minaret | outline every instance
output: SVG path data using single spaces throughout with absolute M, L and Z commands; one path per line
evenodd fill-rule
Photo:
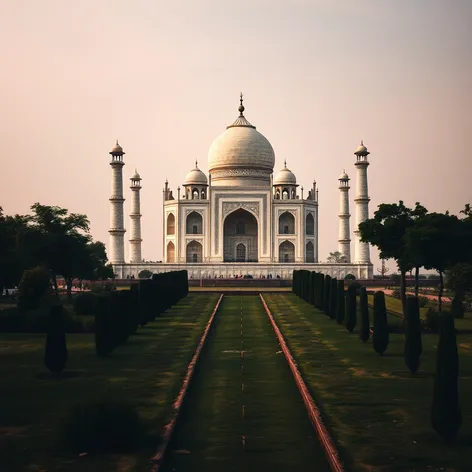
M 368 193 L 367 168 L 369 164 L 367 157 L 370 154 L 361 140 L 361 143 L 354 153 L 357 157 L 355 165 L 357 169 L 356 196 L 355 200 L 356 206 L 356 224 L 354 233 L 356 237 L 355 242 L 355 263 L 363 264 L 370 263 L 370 257 L 369 244 L 360 241 L 360 233 L 358 229 L 358 225 L 369 218 L 368 205 L 370 200 Z
M 131 202 L 130 223 L 130 252 L 129 263 L 138 263 L 142 262 L 141 247 L 142 238 L 141 237 L 141 224 L 140 201 L 141 179 L 135 168 L 135 173 L 131 178 Z
M 343 169 L 343 172 L 339 178 L 340 201 L 339 224 L 339 228 L 338 251 L 344 256 L 346 264 L 351 262 L 350 245 L 350 225 L 349 202 L 349 178 Z
M 109 261 L 113 264 L 121 264 L 125 262 L 124 257 L 124 232 L 125 234 L 123 204 L 125 199 L 123 197 L 123 184 L 122 169 L 124 165 L 123 156 L 125 153 L 117 141 L 115 146 L 110 152 L 112 159 L 110 163 L 112 170 L 112 194 L 109 200 L 111 204 L 110 223 L 110 227 L 109 232 L 110 236 Z

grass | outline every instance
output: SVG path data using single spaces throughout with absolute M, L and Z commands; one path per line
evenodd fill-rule
M 472 331 L 472 312 L 466 312 L 464 318 L 455 320 L 455 326 L 458 331 Z M 401 300 L 395 298 L 391 296 L 385 295 L 386 306 L 387 310 L 402 315 L 403 313 Z M 420 316 L 422 319 L 426 319 L 426 313 L 429 306 L 433 307 L 437 307 L 436 301 L 432 300 L 428 306 L 424 307 L 420 308 Z M 368 300 L 369 304 L 373 305 L 373 295 L 368 295 Z M 390 316 L 389 321 L 392 320 L 392 324 L 397 324 L 398 322 L 392 319 L 395 317 Z
M 62 379 L 53 378 L 43 365 L 44 345 L 45 336 L 41 334 L 0 334 L 0 351 L 2 359 L 0 367 L 0 470 L 12 472 L 21 471 L 81 471 L 96 472 L 144 470 L 150 456 L 154 453 L 160 438 L 160 432 L 170 413 L 170 405 L 178 392 L 189 361 L 217 299 L 217 294 L 202 295 L 190 294 L 153 322 L 138 330 L 138 334 L 131 337 L 125 345 L 121 346 L 108 357 L 99 359 L 95 353 L 94 336 L 90 334 L 67 334 L 69 358 L 65 374 Z M 58 428 L 62 420 L 77 402 L 94 401 L 107 398 L 116 400 L 125 399 L 135 405 L 151 430 L 150 436 L 137 455 L 104 455 L 94 456 L 87 454 L 81 457 L 58 450 Z
M 249 471 L 294 472 L 310 470 L 327 471 L 326 461 L 307 416 L 306 411 L 261 302 L 257 296 L 225 296 L 206 346 L 202 353 L 198 368 L 187 398 L 165 461 L 164 471 L 202 471 L 209 472 L 232 471 Z M 244 450 L 242 442 L 243 435 L 245 439 Z
M 472 394 L 472 336 L 464 334 L 458 336 L 460 356 L 460 393 L 462 400 L 463 423 L 456 445 L 446 446 L 431 428 L 430 414 L 437 335 L 431 334 L 423 335 L 423 351 L 419 374 L 411 375 L 405 366 L 403 357 L 404 335 L 391 333 L 389 346 L 385 356 L 375 355 L 370 341 L 365 345 L 359 341 L 357 333 L 349 334 L 346 329 L 294 295 L 269 294 L 264 296 L 282 331 L 317 402 L 321 407 L 328 426 L 332 433 L 350 470 L 366 472 L 413 471 L 417 472 L 437 470 L 466 471 L 472 470 L 472 406 L 468 400 Z

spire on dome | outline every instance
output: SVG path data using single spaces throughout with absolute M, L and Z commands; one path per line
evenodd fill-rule
M 195 164 L 195 168 L 198 169 L 198 161 L 196 158 Z
M 287 159 L 284 159 L 284 168 L 288 168 L 287 167 L 286 163 L 287 165 L 286 160 Z
M 238 109 L 239 110 L 241 118 L 243 115 L 243 111 L 244 113 L 245 108 L 243 104 L 243 95 L 241 91 L 240 96 L 240 105 Z
M 244 94 L 240 93 L 240 106 L 237 108 L 240 113 L 236 120 L 231 125 L 227 126 L 227 130 L 228 128 L 237 127 L 249 127 L 255 129 L 257 128 L 251 124 L 244 116 L 243 113 L 245 110 L 245 108 L 243 104 L 243 95 Z

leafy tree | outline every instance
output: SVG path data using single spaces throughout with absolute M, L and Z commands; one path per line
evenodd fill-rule
M 373 332 L 373 346 L 376 353 L 383 354 L 387 348 L 389 343 L 389 333 L 384 292 L 380 291 L 374 293 L 374 309 Z
M 395 259 L 401 276 L 400 289 L 404 316 L 406 313 L 406 274 L 413 266 L 411 259 L 406 249 L 404 238 L 407 229 L 414 225 L 416 220 L 423 218 L 427 213 L 427 209 L 418 203 L 413 210 L 404 205 L 403 200 L 396 204 L 380 204 L 373 218 L 367 220 L 359 224 L 359 229 L 361 236 L 361 241 L 369 243 L 375 246 L 379 249 L 381 259 Z
M 433 401 L 431 411 L 432 425 L 435 431 L 447 441 L 453 440 L 456 436 L 460 428 L 462 421 L 459 400 L 458 382 L 459 368 L 459 363 L 455 329 L 453 317 L 448 313 L 443 313 L 440 317 L 439 326 L 439 340 L 437 349 L 436 368 L 434 383 Z
M 36 268 L 25 270 L 19 285 L 18 309 L 25 310 L 38 308 L 41 300 L 48 292 L 50 289 L 50 281 L 48 271 L 42 267 L 36 267 Z
M 405 363 L 412 373 L 416 373 L 420 363 L 420 358 L 422 351 L 421 326 L 420 319 L 420 311 L 417 297 L 408 296 L 407 299 L 407 314 L 405 328 L 405 344 L 404 353 Z
M 346 262 L 346 257 L 339 251 L 329 252 L 329 257 L 327 258 L 327 262 L 330 263 L 342 263 Z
M 360 322 L 359 337 L 362 342 L 365 343 L 369 340 L 370 334 L 370 324 L 369 315 L 368 298 L 367 291 L 365 286 L 361 286 L 360 291 L 359 301 L 360 307 Z
M 152 272 L 150 270 L 146 269 L 145 269 L 141 271 L 140 271 L 138 275 L 139 278 L 142 279 L 147 279 L 151 277 L 152 277 Z
M 446 269 L 451 266 L 460 261 L 462 249 L 460 242 L 462 235 L 460 221 L 456 216 L 438 213 L 431 213 L 424 216 L 408 229 L 405 236 L 406 248 L 411 261 L 415 261 L 415 265 L 423 266 L 427 269 L 435 269 L 439 272 L 440 282 L 438 296 L 438 301 L 439 311 L 442 311 L 442 297 L 444 286 L 444 280 L 443 275 Z

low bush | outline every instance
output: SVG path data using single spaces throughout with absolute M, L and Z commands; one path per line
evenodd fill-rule
M 147 434 L 147 428 L 138 414 L 137 409 L 127 402 L 108 399 L 86 404 L 79 404 L 72 408 L 67 416 L 63 419 L 59 429 L 60 444 L 65 449 L 78 453 L 85 452 L 92 453 L 101 452 L 124 453 L 135 452 L 142 443 Z
M 396 299 L 401 299 L 401 294 L 399 289 L 394 289 L 391 295 L 391 296 Z
M 49 273 L 44 267 L 37 267 L 35 268 L 24 271 L 19 285 L 18 308 L 21 310 L 27 310 L 39 308 L 41 300 L 51 289 Z
M 78 315 L 95 315 L 97 308 L 97 295 L 91 292 L 84 292 L 76 295 L 73 299 L 73 306 L 74 312 Z
M 439 321 L 440 313 L 438 312 L 433 308 L 428 308 L 426 312 L 426 325 L 427 329 L 433 332 L 438 332 L 439 326 Z

